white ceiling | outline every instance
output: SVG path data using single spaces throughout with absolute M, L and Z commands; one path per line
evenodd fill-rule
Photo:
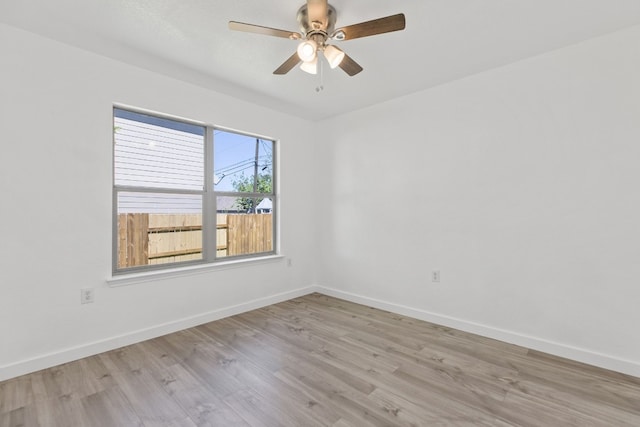
M 271 73 L 296 50 L 296 41 L 232 31 L 227 26 L 229 19 L 287 30 L 299 31 L 295 15 L 303 0 L 0 0 L 0 22 L 24 29 L 104 55 L 188 81 L 288 113 L 315 120 L 357 109 L 484 71 L 640 23 L 640 0 L 424 0 L 402 1 L 365 0 L 334 0 L 330 2 L 337 10 L 336 28 L 402 12 L 406 15 L 407 30 L 336 43 L 365 68 L 362 73 L 350 78 L 341 69 L 325 69 L 322 93 L 314 91 L 320 79 L 296 68 L 283 77 Z

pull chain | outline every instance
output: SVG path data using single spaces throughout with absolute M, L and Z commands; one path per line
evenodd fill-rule
M 318 60 L 318 65 L 319 71 L 318 69 L 319 79 L 319 84 L 315 89 L 317 93 L 318 93 L 322 92 L 324 88 L 323 85 L 323 64 L 324 62 L 320 56 L 321 56 L 320 51 L 318 54 L 317 62 Z

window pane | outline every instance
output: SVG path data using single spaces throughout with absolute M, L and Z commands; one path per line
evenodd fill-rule
M 199 190 L 203 190 L 204 164 L 203 152 L 204 142 L 204 127 L 114 108 L 114 136 L 115 184 L 122 186 L 137 186 L 142 187 Z
M 216 191 L 234 191 L 254 193 L 272 193 L 273 173 L 273 141 L 215 129 L 214 134 L 214 182 Z
M 202 196 L 196 195 L 157 193 L 119 192 L 117 197 L 118 249 L 118 268 L 123 268 L 147 265 L 171 263 L 202 259 Z
M 274 251 L 273 240 L 273 218 L 270 198 L 240 198 L 220 196 L 216 198 L 217 208 L 217 232 L 218 244 L 217 257 L 234 256 L 270 252 Z

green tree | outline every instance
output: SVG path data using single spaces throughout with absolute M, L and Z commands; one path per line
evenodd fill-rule
M 243 172 L 240 177 L 232 181 L 232 185 L 235 191 L 247 193 L 262 193 L 271 194 L 272 190 L 272 175 L 270 171 L 267 173 L 258 174 L 257 184 L 254 182 L 253 176 L 246 176 Z M 236 205 L 242 210 L 250 212 L 253 212 L 255 208 L 264 198 L 255 198 L 241 197 L 237 199 Z M 254 190 L 254 184 L 256 184 L 256 188 Z

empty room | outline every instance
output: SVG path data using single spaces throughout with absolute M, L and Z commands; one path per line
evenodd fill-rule
M 0 427 L 99 426 L 640 426 L 640 3 L 636 0 L 433 0 L 392 2 L 373 0 L 191 0 L 1 0 L 0 5 L 0 365 Z

